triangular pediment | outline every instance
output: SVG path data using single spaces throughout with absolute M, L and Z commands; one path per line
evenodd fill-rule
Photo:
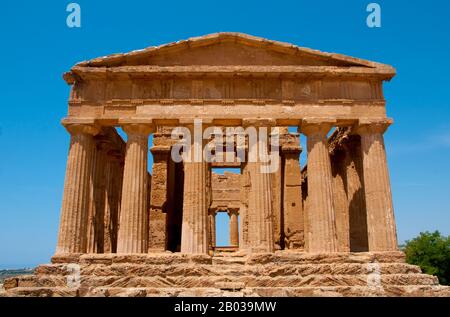
M 239 33 L 216 33 L 213 34 L 149 48 L 124 54 L 116 54 L 95 59 L 77 64 L 76 66 L 99 67 L 138 66 L 193 66 L 197 65 L 220 66 L 230 66 L 234 65 L 251 66 L 263 65 L 268 66 L 324 66 L 347 67 L 364 67 L 375 68 L 386 65 L 342 55 L 322 52 L 285 43 L 274 41 Z

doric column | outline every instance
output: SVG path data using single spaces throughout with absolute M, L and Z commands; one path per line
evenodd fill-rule
M 185 155 L 188 159 L 184 161 L 184 186 L 183 209 L 182 234 L 181 243 L 181 252 L 191 254 L 208 254 L 209 248 L 209 239 L 208 202 L 210 202 L 210 186 L 207 184 L 210 179 L 208 175 L 210 171 L 208 164 L 203 157 L 203 146 L 207 143 L 202 139 L 196 140 L 194 133 L 194 127 L 189 125 L 191 133 L 191 145 Z M 203 134 L 203 130 L 197 132 Z
M 345 151 L 336 148 L 331 155 L 331 164 L 333 180 L 333 192 L 335 212 L 336 222 L 336 230 L 338 246 L 338 252 L 350 252 L 349 222 L 349 206 L 346 189 L 347 178 L 346 171 L 347 173 L 346 165 L 347 163 Z
M 213 209 L 212 208 L 209 212 L 209 217 L 210 235 L 210 249 L 214 249 L 216 246 L 216 221 L 217 210 Z
M 127 124 L 122 127 L 127 134 L 127 140 L 125 160 L 123 182 L 120 221 L 118 239 L 117 253 L 146 253 L 148 246 L 148 211 L 147 206 L 148 196 L 148 173 L 147 168 L 148 146 L 148 137 L 151 132 L 151 126 L 143 124 Z
M 244 120 L 245 126 L 255 128 L 258 136 L 256 142 L 249 137 L 249 143 L 248 148 L 249 158 L 246 167 L 249 176 L 250 190 L 248 196 L 249 200 L 247 213 L 248 212 L 250 247 L 255 252 L 274 252 L 274 244 L 273 215 L 271 174 L 269 168 L 269 163 L 264 161 L 260 154 L 265 152 L 264 149 L 269 150 L 269 146 L 268 142 L 269 138 L 270 128 L 274 124 L 269 119 L 268 122 L 257 120 Z M 268 135 L 264 141 L 264 137 L 260 131 Z M 266 129 L 265 131 L 260 129 Z
M 228 214 L 230 218 L 229 222 L 230 240 L 230 245 L 233 246 L 239 246 L 239 237 L 238 218 L 238 210 L 234 209 L 229 209 Z
M 383 134 L 392 122 L 392 120 L 387 119 L 374 122 L 360 120 L 359 124 L 355 131 L 361 136 L 361 144 L 363 159 L 363 171 L 367 216 L 368 238 L 369 251 L 392 251 L 398 249 L 397 242 L 396 231 L 389 175 L 384 144 Z
M 349 227 L 350 251 L 355 252 L 359 252 L 368 251 L 367 226 L 367 218 L 365 196 L 363 182 L 363 160 L 361 146 L 361 139 L 359 135 L 350 135 L 348 139 L 344 144 L 346 155 L 346 188 L 349 212 Z
M 107 171 L 109 182 L 108 180 L 106 191 L 106 201 L 104 223 L 104 253 L 115 253 L 117 249 L 117 240 L 119 217 L 120 201 L 122 184 L 123 170 L 123 165 L 124 155 L 120 152 L 115 150 L 113 151 L 109 151 L 108 156 L 108 167 Z
M 99 132 L 98 128 L 92 125 L 76 124 L 70 124 L 65 127 L 71 134 L 70 148 L 67 162 L 65 182 L 57 247 L 56 254 L 71 253 L 85 253 L 87 245 L 87 228 L 89 201 L 89 189 L 93 160 L 93 155 L 95 148 L 95 144 L 93 136 Z
M 273 222 L 274 242 L 274 246 L 275 250 L 284 249 L 285 237 L 284 227 L 283 202 L 283 179 L 282 156 L 280 155 L 278 159 L 278 165 L 275 171 L 271 173 L 272 195 Z M 280 141 L 283 140 L 285 135 L 289 132 L 287 127 L 276 127 L 271 129 L 270 138 L 278 137 Z
M 323 252 L 337 252 L 337 240 L 332 186 L 333 182 L 327 140 L 327 134 L 333 125 L 333 121 L 320 120 L 305 120 L 301 128 L 302 132 L 307 136 L 308 164 L 308 174 L 307 178 L 308 184 L 308 200 L 307 207 L 309 232 L 308 251 L 316 253 Z
M 248 248 L 250 244 L 249 233 L 250 235 L 249 226 L 250 226 L 249 219 L 248 207 L 250 186 L 250 179 L 246 162 L 241 162 L 241 176 L 240 181 L 241 179 L 240 202 L 240 214 L 239 221 L 240 219 L 239 231 L 240 229 L 239 236 L 239 248 L 244 249 Z
M 87 253 L 104 253 L 104 223 L 106 195 L 106 187 L 108 182 L 107 167 L 108 163 L 106 145 L 104 140 L 99 140 L 97 136 L 95 139 L 96 143 L 96 147 L 92 167 L 92 177 L 90 183 L 90 199 L 89 216 L 87 234 Z

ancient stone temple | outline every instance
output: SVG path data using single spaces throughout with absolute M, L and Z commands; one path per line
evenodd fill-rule
M 142 50 L 98 58 L 76 64 L 64 77 L 71 90 L 67 117 L 62 121 L 70 140 L 57 246 L 52 263 L 39 266 L 33 276 L 13 278 L 5 282 L 6 295 L 43 296 L 300 296 L 393 296 L 404 295 L 427 296 L 450 295 L 449 289 L 438 284 L 436 277 L 422 274 L 420 268 L 405 263 L 404 254 L 399 250 L 383 134 L 393 122 L 386 114 L 383 84 L 396 74 L 391 66 L 346 56 L 323 52 L 237 33 L 218 33 Z M 226 212 L 229 218 L 229 246 L 218 246 L 216 242 L 216 214 Z M 218 138 L 206 131 L 212 127 L 216 132 L 231 128 L 257 132 L 258 140 L 252 145 L 249 136 L 244 133 L 243 143 L 237 138 Z M 272 149 L 273 140 L 278 140 L 277 151 L 271 153 L 270 162 L 260 157 L 261 149 Z M 201 139 L 176 137 L 181 130 L 195 135 L 199 119 Z M 174 149 L 181 141 L 188 147 L 179 153 L 187 160 L 173 160 Z M 239 173 L 215 174 L 213 168 L 231 168 L 240 169 Z M 202 154 L 204 149 L 213 149 L 214 159 L 208 162 Z M 221 147 L 228 160 L 217 159 Z M 301 167 L 301 156 L 308 162 Z M 148 167 L 149 154 L 154 164 Z M 301 146 L 300 136 L 307 142 Z

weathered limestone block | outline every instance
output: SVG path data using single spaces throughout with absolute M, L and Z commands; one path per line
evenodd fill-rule
M 150 214 L 149 219 L 150 223 L 149 230 L 149 251 L 160 251 L 166 249 L 166 228 L 168 200 L 168 161 L 170 158 L 170 146 L 154 146 L 151 150 L 153 157 L 153 162 L 151 182 L 150 201 Z
M 290 134 L 286 134 L 284 137 L 284 141 L 281 145 L 282 157 L 283 189 L 282 187 L 283 217 L 284 247 L 288 249 L 304 249 L 304 217 L 302 199 L 302 192 L 301 183 L 302 179 L 299 158 L 301 151 L 301 149 L 298 135 Z
M 239 208 L 241 201 L 240 194 L 241 196 L 241 190 L 240 186 L 241 182 L 241 175 L 239 174 L 228 172 L 225 171 L 223 175 L 221 174 L 211 173 L 211 178 L 212 200 L 210 204 L 211 208 L 217 209 L 220 207 L 225 207 L 226 211 L 229 208 Z

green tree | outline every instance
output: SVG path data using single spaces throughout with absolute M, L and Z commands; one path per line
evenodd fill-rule
M 421 232 L 418 237 L 407 241 L 403 249 L 406 255 L 406 261 L 408 263 L 420 266 L 425 273 L 437 276 L 441 285 L 450 285 L 450 236 L 446 237 L 441 235 L 439 231 L 432 232 L 434 233 L 426 232 Z

